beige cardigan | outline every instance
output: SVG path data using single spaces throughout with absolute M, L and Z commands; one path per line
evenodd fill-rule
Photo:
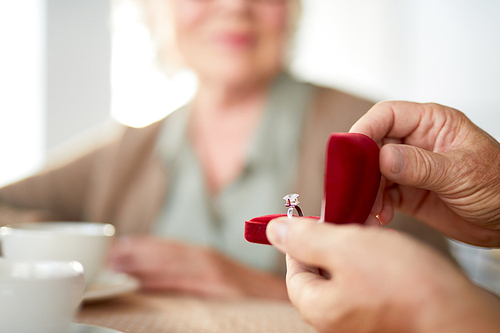
M 9 224 L 27 220 L 58 220 L 107 222 L 115 225 L 118 234 L 145 233 L 149 232 L 159 213 L 165 196 L 168 178 L 154 150 L 162 120 L 144 128 L 125 127 L 117 139 L 96 148 L 67 163 L 45 170 L 38 174 L 0 189 L 0 225 Z M 308 215 L 320 215 L 323 192 L 323 171 L 325 148 L 328 137 L 331 132 L 346 132 L 358 118 L 371 107 L 372 103 L 332 89 L 315 87 L 306 119 L 305 129 L 302 135 L 299 159 L 299 179 L 297 179 L 295 191 L 301 195 L 301 206 Z M 442 250 L 447 251 L 447 246 L 444 238 L 436 232 L 414 220 L 399 216 L 393 224 L 395 228 L 405 230 Z

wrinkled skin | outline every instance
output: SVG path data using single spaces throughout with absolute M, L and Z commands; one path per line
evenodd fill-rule
M 464 114 L 454 109 L 436 104 L 421 104 L 405 102 L 384 102 L 376 105 L 353 125 L 351 132 L 362 133 L 369 136 L 381 146 L 380 159 L 381 172 L 386 180 L 385 186 L 380 189 L 384 192 L 379 197 L 379 203 L 383 199 L 383 208 L 378 216 L 383 225 L 392 219 L 394 209 L 398 209 L 421 220 L 449 237 L 468 243 L 481 246 L 496 247 L 500 245 L 500 144 L 470 121 Z

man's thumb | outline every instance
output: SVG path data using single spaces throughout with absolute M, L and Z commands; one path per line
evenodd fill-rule
M 445 184 L 447 172 L 452 162 L 442 154 L 430 152 L 424 149 L 408 145 L 396 144 L 389 144 L 381 147 L 380 158 L 380 166 L 382 175 L 394 182 L 400 184 L 435 191 L 439 191 Z

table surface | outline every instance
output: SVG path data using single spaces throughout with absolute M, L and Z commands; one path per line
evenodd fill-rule
M 227 300 L 227 301 L 200 298 L 169 294 L 136 292 L 114 299 L 83 305 L 76 317 L 76 322 L 111 328 L 126 333 L 134 333 L 145 332 L 150 333 L 187 332 L 202 333 L 219 332 L 251 332 L 260 333 L 271 332 L 276 333 L 315 332 L 313 328 L 302 320 L 300 316 L 290 303 L 256 299 Z

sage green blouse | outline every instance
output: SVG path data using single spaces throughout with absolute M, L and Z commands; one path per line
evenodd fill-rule
M 298 82 L 286 73 L 281 73 L 272 84 L 270 96 L 264 114 L 251 142 L 243 171 L 235 181 L 214 196 L 208 194 L 203 172 L 189 140 L 187 131 L 190 107 L 186 106 L 169 115 L 164 123 L 157 146 L 169 179 L 168 191 L 163 208 L 153 229 L 154 234 L 195 244 L 213 247 L 228 256 L 256 268 L 276 272 L 282 271 L 284 264 L 281 254 L 271 246 L 248 243 L 244 238 L 244 221 L 257 216 L 285 212 L 283 196 L 291 191 L 297 177 L 298 153 L 305 114 L 308 107 L 313 86 L 309 84 Z

